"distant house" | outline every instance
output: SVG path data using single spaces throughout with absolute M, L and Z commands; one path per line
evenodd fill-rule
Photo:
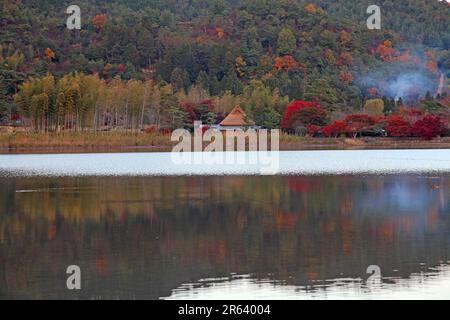
M 224 120 L 217 125 L 212 126 L 212 128 L 222 131 L 232 131 L 237 130 L 254 129 L 256 130 L 261 128 L 256 126 L 252 120 L 248 119 L 245 113 L 240 106 L 235 106 L 231 112 L 226 116 Z

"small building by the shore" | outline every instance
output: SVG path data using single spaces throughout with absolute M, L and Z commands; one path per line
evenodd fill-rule
M 252 120 L 248 118 L 244 111 L 241 107 L 237 105 L 232 110 L 218 125 L 212 126 L 215 129 L 222 131 L 233 131 L 238 130 L 253 129 L 257 130 L 261 127 L 256 126 Z

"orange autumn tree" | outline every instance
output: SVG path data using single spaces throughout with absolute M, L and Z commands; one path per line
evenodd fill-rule
M 428 70 L 429 70 L 433 73 L 437 73 L 438 69 L 438 65 L 436 61 L 434 60 L 429 60 L 428 62 L 427 60 L 426 66 Z
M 377 47 L 376 52 L 381 58 L 382 60 L 387 61 L 391 60 L 396 53 L 396 50 L 392 48 L 392 42 L 389 40 L 385 40 L 384 42 Z
M 313 14 L 317 13 L 317 7 L 312 3 L 309 4 L 305 6 L 305 10 L 309 13 Z
M 393 59 L 394 61 L 406 63 L 413 62 L 413 58 L 412 58 L 410 50 L 406 50 L 398 56 Z
M 349 52 L 341 52 L 339 58 L 338 62 L 336 62 L 340 65 L 347 65 L 349 66 L 353 64 L 353 57 L 351 53 Z
M 238 56 L 235 60 L 235 67 L 238 74 L 241 78 L 245 76 L 245 71 L 246 63 L 242 56 Z
M 225 32 L 223 28 L 217 27 L 215 29 L 216 34 L 218 38 L 219 39 L 223 39 L 225 35 Z
M 426 55 L 428 59 L 426 63 L 426 66 L 429 71 L 433 73 L 437 73 L 438 71 L 438 64 L 433 53 L 434 52 L 428 51 L 427 50 Z
M 352 83 L 353 81 L 353 76 L 351 72 L 341 71 L 339 75 L 339 77 L 340 81 L 348 85 Z
M 331 49 L 327 48 L 326 48 L 323 53 L 323 56 L 326 61 L 331 64 L 333 64 L 333 65 L 337 63 L 337 60 L 335 56 L 333 51 Z
M 52 61 L 56 56 L 55 52 L 51 49 L 50 48 L 46 48 L 44 51 L 45 55 L 46 56 L 48 60 Z
M 93 25 L 98 28 L 103 28 L 105 25 L 107 17 L 106 14 L 98 14 L 93 17 L 92 22 Z
M 346 46 L 351 40 L 351 34 L 344 30 L 340 32 L 340 43 L 342 46 Z
M 203 36 L 197 36 L 195 40 L 196 42 L 196 43 L 200 44 L 205 42 L 205 40 Z
M 275 60 L 274 68 L 278 71 L 284 69 L 282 70 L 287 70 L 287 71 L 298 68 L 298 63 L 291 55 L 287 55 L 282 57 L 277 57 Z

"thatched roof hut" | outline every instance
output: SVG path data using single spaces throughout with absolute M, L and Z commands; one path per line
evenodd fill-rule
M 254 122 L 249 120 L 246 116 L 245 112 L 244 112 L 240 106 L 235 106 L 231 112 L 228 115 L 219 125 L 222 127 L 241 127 L 250 125 L 254 125 Z

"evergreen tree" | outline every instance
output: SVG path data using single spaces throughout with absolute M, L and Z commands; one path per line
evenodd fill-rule
M 277 50 L 280 55 L 292 54 L 296 48 L 296 39 L 294 33 L 288 28 L 283 28 L 278 35 L 278 39 L 277 44 L 278 47 Z
M 338 110 L 336 105 L 338 101 L 337 93 L 335 89 L 330 85 L 326 79 L 317 79 L 310 85 L 308 87 L 305 93 L 305 98 L 311 101 L 317 100 L 327 111 L 331 112 Z

